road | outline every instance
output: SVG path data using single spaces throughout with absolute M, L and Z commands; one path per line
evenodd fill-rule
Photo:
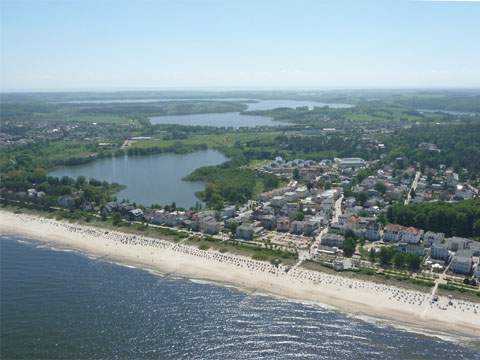
M 334 208 L 332 216 L 327 226 L 321 230 L 321 231 L 317 236 L 312 244 L 310 248 L 309 254 L 309 258 L 313 257 L 316 253 L 319 246 L 321 242 L 322 236 L 324 236 L 328 231 L 331 223 L 336 222 L 338 222 L 338 218 L 342 213 L 342 209 L 343 193 L 337 200 L 334 205 Z
M 411 198 L 412 191 L 415 191 L 417 187 L 418 181 L 421 175 L 421 171 L 417 171 L 414 179 L 407 195 L 407 197 L 404 203 L 406 206 L 410 202 Z

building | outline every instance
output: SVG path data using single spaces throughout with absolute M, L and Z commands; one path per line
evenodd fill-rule
M 273 230 L 276 226 L 276 219 L 274 215 L 264 215 L 259 219 L 262 226 L 264 228 L 268 230 Z
M 36 197 L 37 195 L 37 193 L 36 189 L 32 188 L 27 190 L 27 195 L 30 197 Z
M 252 226 L 248 224 L 243 224 L 238 227 L 237 226 L 235 237 L 236 235 L 236 238 L 244 240 L 252 240 L 253 238 L 254 230 Z
M 343 244 L 345 239 L 344 236 L 338 234 L 328 233 L 321 237 L 321 245 L 332 247 L 343 248 Z
M 315 217 L 308 218 L 304 223 L 304 234 L 311 237 L 322 224 L 324 220 L 322 217 L 315 216 Z
M 231 206 L 226 206 L 222 211 L 221 217 L 222 216 L 223 218 L 227 218 L 227 219 L 232 217 L 235 215 L 236 209 L 234 205 L 229 205 Z
M 127 216 L 127 218 L 131 221 L 139 221 L 143 220 L 144 216 L 144 214 L 142 210 L 138 208 L 128 211 Z
M 304 222 L 302 221 L 292 221 L 290 227 L 290 233 L 296 234 L 299 235 L 303 233 L 304 231 Z
M 462 253 L 456 254 L 453 258 L 451 268 L 454 273 L 466 275 L 470 275 L 472 271 L 473 263 L 472 258 L 468 252 L 466 253 Z
M 350 270 L 353 268 L 352 261 L 351 259 L 347 258 L 336 258 L 333 262 L 333 266 L 334 270 L 339 271 Z
M 199 225 L 199 230 L 207 234 L 213 235 L 219 232 L 220 228 L 220 223 L 216 221 L 213 217 L 209 216 L 203 216 L 205 217 L 201 217 L 198 219 Z
M 67 208 L 73 207 L 75 203 L 75 201 L 73 197 L 66 195 L 64 196 L 60 196 L 57 200 L 57 204 L 62 207 Z
M 350 168 L 357 169 L 362 167 L 365 166 L 365 160 L 364 160 L 360 158 L 349 158 L 337 159 L 338 158 L 334 159 L 338 167 L 342 169 Z
M 290 221 L 288 217 L 281 217 L 277 219 L 277 231 L 282 232 L 288 232 L 290 228 Z
M 431 250 L 430 255 L 432 259 L 437 259 L 445 261 L 449 259 L 449 253 L 448 248 L 445 244 L 437 243 L 433 243 L 431 247 Z
M 372 221 L 367 224 L 364 237 L 368 240 L 371 241 L 376 241 L 380 240 L 381 236 L 380 237 L 381 224 L 377 222 L 373 221 Z
M 410 227 L 406 228 L 403 228 L 401 231 L 402 240 L 405 242 L 412 244 L 419 244 L 421 236 L 423 232 L 423 231 L 418 229 L 414 227 Z
M 433 243 L 438 242 L 443 242 L 445 236 L 444 233 L 437 233 L 430 231 L 428 231 L 424 233 L 423 237 L 424 241 L 424 245 L 427 247 L 430 247 Z
M 457 251 L 461 251 L 467 249 L 469 244 L 472 241 L 466 238 L 458 237 L 454 236 L 446 239 L 446 243 L 448 247 L 449 250 L 457 252 Z
M 414 244 L 403 242 L 402 242 L 398 244 L 398 250 L 406 254 L 411 254 L 423 257 L 425 254 L 425 249 L 422 245 Z
M 384 231 L 384 235 L 383 237 L 384 241 L 388 241 L 397 242 L 401 240 L 402 236 L 403 226 L 396 224 L 389 224 L 385 226 Z

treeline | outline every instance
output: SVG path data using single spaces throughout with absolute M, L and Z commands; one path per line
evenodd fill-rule
M 476 112 L 480 113 L 480 95 L 476 94 L 452 94 L 448 95 L 446 94 L 442 95 L 434 94 L 424 94 L 426 95 L 403 96 L 399 96 L 393 99 L 394 103 L 399 104 L 412 109 L 426 109 L 441 110 L 467 112 Z
M 313 135 L 305 136 L 297 135 L 293 136 L 281 135 L 276 138 L 277 145 L 280 149 L 303 155 L 308 158 L 310 153 L 314 157 L 316 154 L 321 153 L 321 159 L 327 153 L 333 156 L 344 157 L 361 157 L 365 159 L 375 159 L 378 155 L 378 150 L 369 147 L 367 143 L 362 140 L 360 136 L 340 134 L 329 134 L 328 136 L 324 135 Z M 318 159 L 312 158 L 313 161 Z
M 460 173 L 463 168 L 468 170 L 470 178 L 480 175 L 480 123 L 471 121 L 453 124 L 427 124 L 415 125 L 408 129 L 400 131 L 385 139 L 391 148 L 390 155 L 392 159 L 398 156 L 406 157 L 411 162 L 420 162 L 423 167 L 427 166 L 437 168 L 442 164 L 454 168 Z M 434 144 L 439 148 L 439 152 L 425 150 L 418 147 L 422 143 L 430 143 Z
M 126 154 L 131 155 L 146 155 L 164 153 L 170 153 L 183 154 L 195 151 L 201 150 L 205 150 L 209 147 L 205 144 L 187 144 L 179 142 L 174 143 L 176 144 L 170 146 L 164 147 L 155 146 L 142 148 L 143 147 L 131 147 L 126 149 Z
M 387 218 L 390 223 L 397 223 L 406 226 L 412 226 L 436 232 L 442 232 L 449 236 L 461 236 L 465 237 L 480 236 L 480 199 L 473 199 L 456 203 L 438 202 L 419 204 L 403 205 L 399 204 L 389 207 L 387 211 Z

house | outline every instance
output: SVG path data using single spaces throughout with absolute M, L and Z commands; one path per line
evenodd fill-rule
M 299 235 L 303 233 L 304 231 L 304 222 L 302 221 L 292 221 L 290 227 L 290 233 L 296 234 Z
M 66 195 L 62 196 L 60 196 L 57 200 L 57 204 L 62 207 L 67 208 L 73 207 L 75 203 L 75 201 L 73 197 Z
M 32 188 L 30 189 L 28 189 L 27 192 L 28 197 L 35 197 L 37 196 L 37 192 L 36 189 Z
M 143 220 L 144 216 L 144 214 L 142 210 L 138 208 L 128 211 L 127 216 L 127 218 L 131 221 L 139 221 Z
M 209 216 L 204 216 L 206 217 L 200 217 L 199 220 L 199 227 L 200 231 L 205 233 L 208 234 L 213 235 L 219 232 L 220 228 L 220 223 L 215 220 L 214 218 Z
M 364 236 L 366 240 L 372 241 L 376 241 L 380 240 L 380 236 L 381 224 L 375 221 L 371 221 L 367 224 Z
M 448 248 L 445 244 L 437 243 L 433 243 L 431 247 L 430 255 L 432 259 L 437 259 L 444 260 L 444 261 L 448 260 L 449 254 Z
M 339 271 L 350 270 L 353 268 L 352 261 L 351 259 L 347 258 L 336 258 L 333 262 L 333 267 L 335 271 Z
M 423 236 L 424 244 L 426 247 L 430 247 L 433 243 L 438 242 L 443 242 L 445 236 L 444 233 L 437 233 L 430 231 L 426 231 Z
M 324 220 L 322 217 L 315 216 L 315 217 L 308 218 L 304 223 L 304 234 L 311 237 L 322 224 Z
M 288 217 L 281 217 L 277 219 L 277 231 L 282 232 L 288 232 L 290 228 L 290 221 Z
M 236 238 L 244 240 L 252 240 L 253 238 L 254 230 L 252 226 L 248 224 L 241 224 L 236 230 L 236 235 L 235 233 Z
M 349 168 L 357 169 L 362 167 L 365 166 L 365 160 L 364 160 L 360 158 L 345 158 L 341 159 L 335 158 L 334 160 L 338 167 L 342 169 Z
M 321 245 L 332 247 L 343 248 L 343 244 L 345 239 L 344 236 L 338 234 L 328 233 L 321 237 Z
M 397 242 L 401 240 L 402 236 L 403 226 L 396 224 L 389 224 L 385 226 L 384 231 L 384 235 L 383 237 L 384 241 L 390 241 Z
M 221 214 L 222 218 L 226 218 L 227 219 L 232 217 L 235 215 L 236 209 L 234 205 L 229 205 L 231 206 L 227 206 L 223 209 Z
M 405 242 L 402 242 L 398 244 L 398 250 L 406 254 L 411 254 L 423 257 L 425 254 L 425 248 L 421 245 L 413 244 Z
M 401 231 L 402 240 L 405 242 L 412 244 L 418 244 L 420 241 L 421 236 L 423 232 L 423 231 L 418 229 L 414 227 L 409 227 L 407 228 L 403 228 Z
M 262 227 L 268 230 L 273 230 L 276 226 L 276 219 L 274 215 L 263 215 L 263 216 L 259 218 Z
M 472 258 L 469 252 L 464 252 L 466 253 L 461 252 L 461 253 L 455 255 L 452 260 L 452 264 L 451 267 L 453 272 L 459 274 L 470 275 L 472 271 L 473 263 Z
M 468 244 L 472 241 L 466 238 L 459 237 L 453 236 L 455 237 L 450 237 L 445 240 L 449 250 L 454 251 L 459 251 L 464 250 L 468 248 Z

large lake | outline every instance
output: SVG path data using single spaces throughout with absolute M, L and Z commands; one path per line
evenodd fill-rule
M 231 112 L 227 113 L 215 113 L 199 114 L 162 116 L 150 117 L 151 124 L 171 124 L 189 126 L 205 126 L 238 128 L 243 127 L 272 126 L 279 126 L 286 123 L 272 121 L 271 118 L 264 116 L 242 115 L 237 112 Z M 289 108 L 306 107 L 310 108 L 328 106 L 334 108 L 347 108 L 353 106 L 347 104 L 325 103 L 311 101 L 289 100 L 254 100 L 257 102 L 248 102 L 248 111 L 267 110 L 285 107 Z M 246 99 L 234 99 L 241 101 Z
M 194 194 L 204 189 L 204 183 L 184 181 L 182 179 L 196 169 L 203 166 L 218 165 L 228 159 L 218 151 L 210 150 L 204 150 L 186 154 L 161 154 L 142 156 L 127 156 L 107 158 L 96 160 L 90 163 L 74 166 L 62 167 L 50 172 L 50 176 L 69 176 L 74 178 L 81 176 L 119 183 L 127 187 L 116 194 L 118 200 L 127 199 L 148 206 L 154 203 L 165 205 L 175 202 L 177 206 L 188 208 L 195 205 L 198 200 Z
M 449 342 L 380 324 L 368 323 L 322 307 L 249 293 L 202 282 L 158 276 L 147 272 L 81 256 L 75 252 L 50 250 L 43 245 L 23 239 L 0 235 L 0 298 L 1 302 L 0 321 L 1 336 L 0 357 L 6 359 L 244 359 L 343 359 L 347 360 L 460 359 L 479 359 L 478 348 L 465 348 L 465 342 Z

